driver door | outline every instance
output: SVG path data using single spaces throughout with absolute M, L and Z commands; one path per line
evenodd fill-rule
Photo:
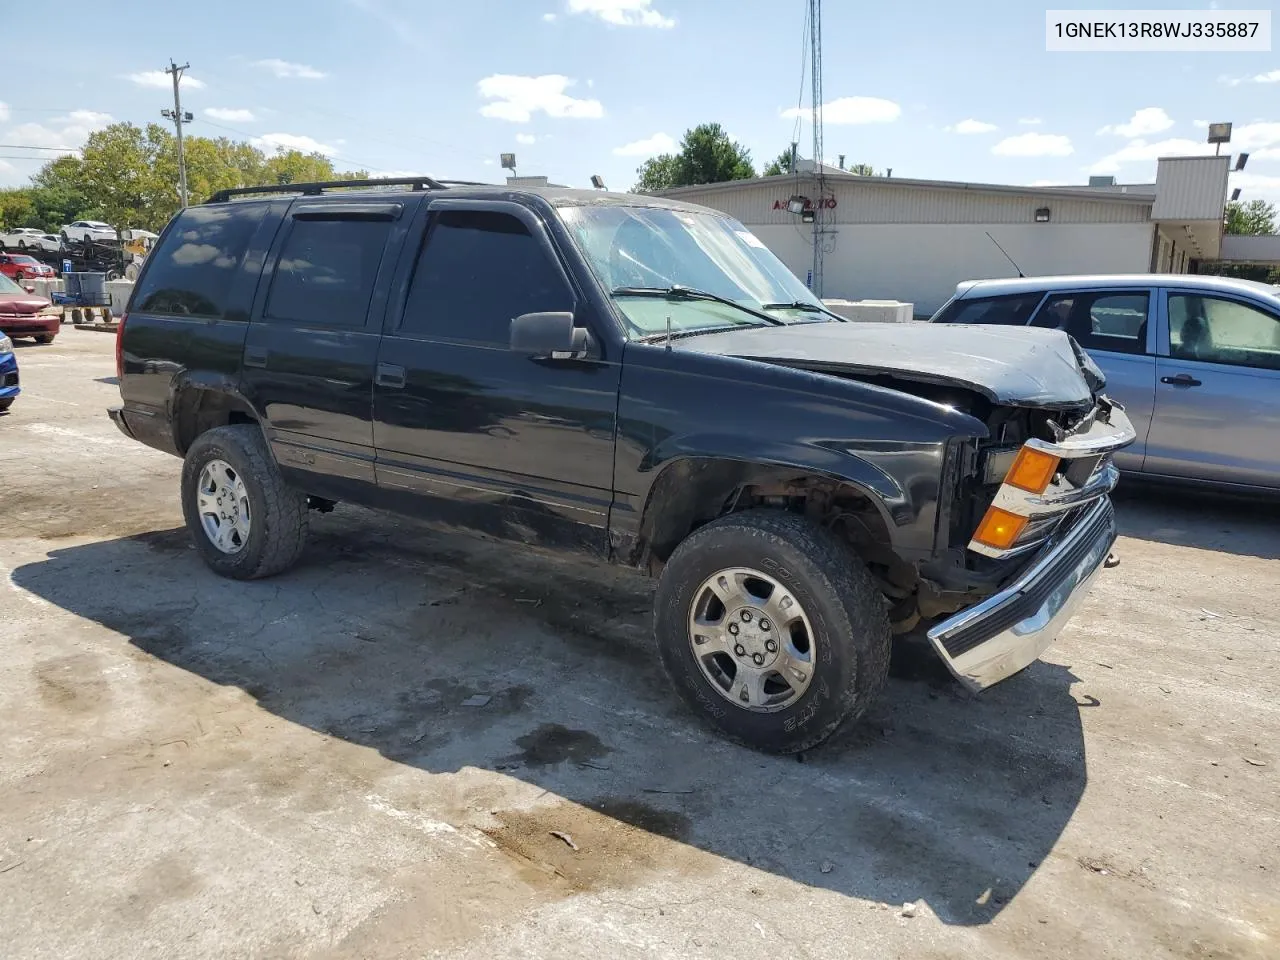
M 402 306 L 389 312 L 378 358 L 374 395 L 376 471 L 379 488 L 386 497 L 412 500 L 416 508 L 500 537 L 601 554 L 608 552 L 607 523 L 612 494 L 614 434 L 620 366 L 601 337 L 594 335 L 587 359 L 535 359 L 510 351 L 510 322 L 522 313 L 573 311 L 579 325 L 591 329 L 594 320 L 544 224 L 530 209 L 512 202 L 437 199 L 422 208 L 397 274 Z

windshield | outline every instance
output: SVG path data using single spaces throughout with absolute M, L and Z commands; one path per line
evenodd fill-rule
M 658 291 L 678 286 L 715 295 L 756 311 L 763 311 L 788 324 L 831 320 L 819 301 L 756 237 L 734 219 L 712 213 L 697 213 L 656 207 L 583 206 L 563 208 L 559 211 L 601 283 L 611 292 L 623 289 Z M 760 317 L 712 299 L 666 298 L 618 292 L 614 298 L 628 325 L 628 334 L 634 338 L 664 333 L 670 316 L 672 333 L 766 324 Z
M 0 273 L 0 294 L 25 294 L 26 291 L 20 287 L 6 276 Z

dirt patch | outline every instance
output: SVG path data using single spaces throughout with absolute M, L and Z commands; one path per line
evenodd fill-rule
M 516 745 L 522 748 L 520 753 L 512 755 L 499 762 L 507 764 L 519 763 L 527 767 L 540 768 L 568 761 L 580 763 L 585 761 L 600 759 L 612 751 L 595 735 L 587 731 L 575 730 L 553 723 L 542 725 L 530 733 L 516 739 Z
M 99 708 L 111 697 L 106 683 L 100 674 L 100 670 L 97 659 L 87 654 L 77 654 L 71 656 L 43 661 L 34 668 L 33 675 L 43 704 L 60 711 L 80 714 L 90 712 Z
M 501 811 L 494 814 L 502 825 L 483 831 L 515 864 L 524 880 L 535 886 L 558 885 L 567 893 L 638 886 L 657 872 L 702 870 L 716 860 L 680 842 L 689 832 L 690 822 L 683 814 L 654 807 L 636 800 L 612 797 L 595 800 L 588 806 L 565 802 L 529 811 Z

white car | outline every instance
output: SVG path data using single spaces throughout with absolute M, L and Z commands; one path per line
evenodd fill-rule
M 61 227 L 61 238 L 65 241 L 82 241 L 86 242 L 101 241 L 115 241 L 119 239 L 116 229 L 105 223 L 97 221 L 79 220 Z
M 15 228 L 10 230 L 0 231 L 0 245 L 9 250 L 18 250 L 24 252 L 29 249 L 37 249 L 57 251 L 60 247 L 57 237 L 53 237 L 51 246 L 47 239 L 48 235 L 42 230 L 38 228 Z

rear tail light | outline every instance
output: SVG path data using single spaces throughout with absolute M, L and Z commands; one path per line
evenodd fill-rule
M 122 344 L 127 318 L 127 314 L 121 314 L 118 319 L 118 327 L 116 332 L 115 347 L 115 363 L 117 380 L 122 382 L 124 370 Z

